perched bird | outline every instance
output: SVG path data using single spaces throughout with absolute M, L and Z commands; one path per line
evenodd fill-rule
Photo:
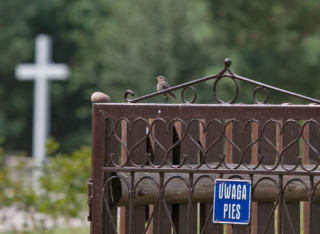
M 165 77 L 163 76 L 159 76 L 155 78 L 158 80 L 157 88 L 157 91 L 160 91 L 170 88 L 170 86 L 167 81 Z M 169 92 L 162 94 L 166 99 L 165 98 L 165 102 L 167 102 L 168 97 L 174 100 L 178 103 L 180 103 L 177 100 L 175 95 L 173 91 L 169 91 Z

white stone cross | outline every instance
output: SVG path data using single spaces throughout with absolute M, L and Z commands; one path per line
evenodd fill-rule
M 51 38 L 47 35 L 39 35 L 36 37 L 35 56 L 35 64 L 20 64 L 16 66 L 15 73 L 18 80 L 35 80 L 33 122 L 33 140 L 32 153 L 34 158 L 35 166 L 40 166 L 43 164 L 46 152 L 45 151 L 45 145 L 49 135 L 50 127 L 49 121 L 50 119 L 50 80 L 63 80 L 67 79 L 70 73 L 70 70 L 68 66 L 64 64 L 56 64 L 51 61 Z

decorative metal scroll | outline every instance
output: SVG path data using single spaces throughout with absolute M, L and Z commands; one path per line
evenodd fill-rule
M 105 167 L 124 168 L 128 166 L 131 168 L 149 168 L 160 169 L 164 167 L 175 169 L 185 167 L 189 169 L 212 170 L 222 169 L 223 170 L 256 170 L 275 171 L 280 170 L 288 172 L 298 171 L 299 173 L 308 172 L 313 172 L 320 175 L 319 165 L 320 163 L 320 154 L 316 148 L 306 138 L 303 131 L 312 124 L 320 130 L 320 123 L 314 119 L 306 120 L 302 125 L 296 119 L 290 119 L 283 122 L 278 120 L 270 119 L 262 124 L 257 119 L 251 119 L 243 123 L 236 119 L 229 119 L 224 124 L 221 120 L 215 119 L 207 120 L 206 124 L 202 119 L 192 119 L 187 122 L 181 119 L 177 118 L 167 121 L 161 118 L 155 118 L 151 124 L 146 119 L 139 117 L 131 121 L 125 117 L 115 120 L 108 119 L 112 126 L 112 131 L 108 137 L 109 140 L 112 136 L 116 138 L 118 142 L 125 151 L 126 159 L 122 165 L 116 163 L 114 153 L 110 151 L 110 158 Z M 189 155 L 183 155 L 183 158 L 179 165 L 173 165 L 169 156 L 173 149 L 182 142 L 185 138 L 189 138 L 202 155 L 200 162 L 196 165 L 189 163 Z M 178 141 L 173 144 L 168 148 L 165 148 L 154 135 L 152 130 L 157 122 L 161 122 L 165 124 L 166 128 L 164 130 L 166 134 L 170 134 L 169 130 L 170 126 L 174 125 L 178 122 L 180 122 L 184 132 Z M 259 140 L 264 140 L 270 145 L 274 152 L 275 156 L 275 161 L 274 165 L 266 165 L 264 162 L 264 154 L 258 155 L 259 159 L 257 165 L 247 164 L 245 158 L 246 153 L 253 145 L 258 144 Z M 148 152 L 145 152 L 145 159 L 143 163 L 137 164 L 132 157 L 133 151 L 142 143 L 148 139 L 152 139 L 162 150 L 162 162 L 158 164 L 153 163 Z M 280 136 L 285 131 L 289 124 L 294 125 L 299 129 L 294 140 L 287 144 L 280 150 L 269 140 L 265 133 L 267 128 L 271 125 L 278 127 Z M 285 165 L 284 161 L 285 155 L 289 148 L 301 141 L 309 147 L 309 150 L 314 152 L 317 159 L 313 165 L 306 165 L 302 163 L 302 157 L 299 155 L 290 155 L 290 157 L 296 157 L 296 165 Z M 236 164 L 227 164 L 225 155 L 220 155 L 220 160 L 214 163 L 208 162 L 207 157 L 220 140 L 227 142 L 232 145 L 233 149 L 239 153 L 240 157 L 240 161 Z M 253 122 L 258 126 L 258 136 L 249 143 L 244 148 L 240 148 L 233 140 L 228 137 L 227 129 L 231 124 L 240 126 L 241 134 L 245 134 Z M 136 122 L 144 122 L 146 129 L 146 134 L 139 140 L 130 148 L 126 144 L 117 133 L 116 129 L 122 121 L 126 122 L 129 132 L 134 131 Z M 215 124 L 219 126 L 213 130 L 221 134 L 205 149 L 193 138 L 189 132 L 190 126 L 195 122 L 203 126 L 203 134 L 207 134 L 210 125 Z
M 238 80 L 239 80 L 256 85 L 256 87 L 253 92 L 253 99 L 256 104 L 266 104 L 268 100 L 269 96 L 269 90 L 271 90 L 286 94 L 295 97 L 308 101 L 312 103 L 320 104 L 320 100 L 315 99 L 295 93 L 291 92 L 281 89 L 259 82 L 240 76 L 236 75 L 230 68 L 232 63 L 231 59 L 226 58 L 224 62 L 225 67 L 222 71 L 217 74 L 205 77 L 189 82 L 166 89 L 162 91 L 153 93 L 134 99 L 129 99 L 127 95 L 135 96 L 134 92 L 128 89 L 124 94 L 124 98 L 125 102 L 130 103 L 134 103 L 156 96 L 163 94 L 169 91 L 173 91 L 178 89 L 182 89 L 181 94 L 182 99 L 184 103 L 189 104 L 194 103 L 197 98 L 197 93 L 195 88 L 190 85 L 192 85 L 200 83 L 209 80 L 215 80 L 213 87 L 213 95 L 217 102 L 221 104 L 225 103 L 232 104 L 237 100 L 239 92 Z M 235 92 L 234 97 L 230 100 L 226 102 L 220 99 L 217 94 L 217 83 L 224 78 L 230 78 L 234 82 L 235 88 Z M 184 95 L 185 89 L 191 89 L 194 94 L 193 100 L 189 102 L 185 99 Z M 265 99 L 261 102 L 257 101 L 256 94 L 258 90 L 263 90 L 265 93 Z M 230 74 L 226 74 L 227 71 Z

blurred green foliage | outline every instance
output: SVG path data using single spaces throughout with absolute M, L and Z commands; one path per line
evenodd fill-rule
M 13 233 L 50 233 L 58 227 L 58 219 L 64 219 L 67 225 L 71 218 L 79 218 L 83 219 L 84 213 L 87 209 L 86 199 L 87 197 L 87 187 L 86 183 L 90 177 L 91 159 L 91 147 L 83 147 L 74 151 L 70 154 L 55 153 L 51 151 L 53 157 L 45 164 L 38 186 L 39 188 L 37 193 L 32 189 L 31 184 L 26 183 L 25 178 L 15 176 L 14 180 L 12 175 L 19 173 L 19 170 L 24 168 L 26 165 L 22 163 L 15 167 L 0 166 L 0 190 L 4 192 L 0 194 L 0 207 L 14 207 L 25 214 L 24 227 L 18 227 L 12 226 Z M 47 144 L 47 150 L 57 150 L 58 143 L 53 140 L 55 139 L 50 139 Z M 14 217 L 5 216 L 0 222 L 10 222 Z M 47 222 L 49 218 L 51 222 L 49 227 Z M 45 215 L 39 218 L 39 214 Z
M 14 67 L 20 63 L 34 63 L 34 37 L 41 32 L 53 36 L 53 61 L 68 64 L 73 68 L 70 80 L 61 82 L 56 81 L 52 82 L 52 118 L 51 133 L 61 144 L 61 151 L 70 152 L 81 145 L 89 145 L 91 140 L 91 106 L 90 97 L 93 92 L 100 91 L 109 95 L 113 102 L 123 102 L 123 93 L 128 89 L 134 90 L 136 97 L 156 91 L 156 76 L 164 75 L 172 86 L 219 72 L 223 67 L 223 60 L 229 56 L 233 61 L 232 70 L 238 74 L 272 85 L 316 98 L 320 98 L 319 62 L 320 56 L 319 4 L 315 1 L 270 1 L 238 0 L 230 1 L 190 0 L 162 1 L 98 0 L 94 1 L 80 0 L 26 0 L 22 2 L 18 0 L 0 1 L 0 78 L 0 127 L 0 135 L 6 138 L 5 151 L 26 151 L 29 156 L 31 149 L 33 89 L 33 82 L 21 82 L 14 79 Z M 198 103 L 215 103 L 212 93 L 212 81 L 198 86 Z M 252 103 L 252 91 L 254 87 L 240 84 L 240 98 L 238 102 Z M 219 95 L 226 99 L 233 96 L 234 88 L 232 82 L 224 81 L 219 86 Z M 271 93 L 270 103 L 292 102 L 299 103 L 302 101 Z M 147 102 L 163 102 L 162 97 L 155 97 Z M 181 95 L 176 92 L 179 100 Z

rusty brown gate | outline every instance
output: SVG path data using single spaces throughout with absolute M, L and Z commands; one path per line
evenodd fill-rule
M 88 219 L 91 223 L 91 234 L 109 233 L 133 234 L 204 233 L 320 233 L 320 190 L 318 189 L 320 181 L 319 157 L 320 147 L 320 101 L 280 89 L 236 75 L 230 70 L 231 60 L 226 59 L 224 69 L 219 73 L 135 99 L 129 99 L 128 95 L 135 95 L 131 90 L 125 93 L 125 104 L 111 103 L 107 96 L 93 95 L 92 173 L 88 191 L 89 214 Z M 247 179 L 252 181 L 252 204 L 250 225 L 213 224 L 212 219 L 214 181 L 219 178 Z M 184 104 L 140 104 L 136 102 L 176 89 L 182 89 L 181 94 Z M 213 80 L 213 95 L 219 104 L 193 104 L 197 97 L 196 90 L 191 86 L 208 80 Z M 268 103 L 269 92 L 271 90 L 309 101 L 310 105 L 294 105 L 289 103 L 277 105 Z M 235 95 L 231 101 L 225 102 L 219 98 L 216 91 L 218 82 L 223 78 L 230 78 L 235 84 Z M 239 91 L 238 81 L 255 84 L 253 95 L 254 105 L 235 104 Z M 187 101 L 184 95 L 186 89 L 191 89 L 195 95 L 192 101 Z M 256 97 L 257 91 L 265 93 L 265 100 L 259 102 Z

